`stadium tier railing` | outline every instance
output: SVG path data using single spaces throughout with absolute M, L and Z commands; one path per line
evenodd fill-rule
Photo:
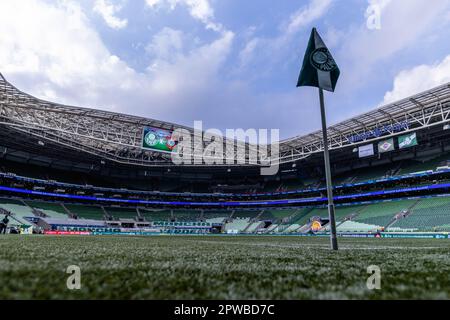
M 76 184 L 25 177 L 11 173 L 0 172 L 0 178 L 9 179 L 38 184 L 69 188 L 80 190 L 89 190 L 97 192 L 108 192 L 121 194 L 125 196 L 129 195 L 156 196 L 168 196 L 183 197 L 185 196 L 218 198 L 223 197 L 227 198 L 234 197 L 257 197 L 278 196 L 282 195 L 324 192 L 324 187 L 317 187 L 298 189 L 293 189 L 288 191 L 276 192 L 267 192 L 246 194 L 238 193 L 190 193 L 168 192 L 147 191 L 118 188 L 110 188 Z M 400 169 L 400 174 L 394 176 L 390 176 L 383 173 L 390 170 L 391 166 L 384 166 L 362 169 L 353 173 L 350 173 L 350 177 L 354 177 L 349 184 L 343 184 L 349 180 L 348 177 L 344 179 L 337 177 L 335 188 L 337 189 L 358 186 L 362 186 L 391 181 L 400 181 L 403 179 L 410 179 L 411 177 L 430 176 L 450 172 L 450 168 L 446 169 L 443 165 L 448 163 L 450 155 L 446 154 L 438 158 L 421 163 L 416 160 L 410 160 L 417 164 L 405 165 L 405 167 Z M 415 175 L 414 172 L 423 172 L 423 175 Z M 298 186 L 303 187 L 304 183 Z M 442 169 L 437 170 L 438 166 Z

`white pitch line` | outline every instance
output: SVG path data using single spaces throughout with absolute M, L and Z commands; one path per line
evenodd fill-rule
M 199 240 L 195 241 L 198 242 L 212 244 L 227 244 L 245 246 L 268 247 L 293 248 L 310 248 L 329 249 L 328 245 L 324 244 L 291 244 L 287 245 L 270 243 L 255 243 L 241 242 L 219 241 Z M 445 247 L 440 247 L 426 246 L 422 247 L 416 246 L 371 246 L 351 246 L 345 245 L 338 248 L 344 250 L 389 250 L 387 249 L 396 250 L 419 250 L 440 249 Z

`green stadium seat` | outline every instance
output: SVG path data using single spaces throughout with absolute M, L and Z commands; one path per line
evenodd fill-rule
M 450 226 L 450 195 L 445 197 L 437 197 L 422 199 L 413 207 L 410 214 L 406 218 L 396 221 L 392 226 L 392 227 L 404 229 L 412 229 L 420 231 L 450 231 L 449 224 Z
M 65 206 L 71 213 L 76 214 L 79 218 L 97 220 L 104 220 L 104 213 L 101 208 L 102 207 L 85 205 L 73 204 L 65 204 Z
M 34 213 L 33 213 L 31 208 L 25 205 L 19 201 L 8 199 L 0 199 L 0 208 L 4 209 L 12 214 L 12 218 L 10 218 L 9 226 L 13 226 L 26 225 L 30 225 L 30 222 L 25 217 L 35 217 Z
M 231 222 L 226 224 L 225 227 L 225 231 L 229 231 L 234 230 L 238 232 L 242 232 L 243 231 L 249 226 L 250 222 L 250 218 L 236 218 Z
M 153 210 L 155 211 L 140 210 L 141 216 L 142 216 L 148 221 L 168 221 L 171 219 L 172 215 L 171 210 Z
M 417 202 L 417 200 L 410 200 L 406 200 L 394 201 L 388 201 L 375 203 L 367 205 L 364 209 L 361 210 L 359 214 L 354 220 L 358 222 L 385 227 L 392 221 L 395 215 L 405 210 L 407 210 Z
M 138 217 L 138 212 L 137 214 L 136 208 L 130 208 L 110 207 L 105 207 L 106 212 L 111 216 L 112 216 L 114 220 L 119 220 L 123 219 L 134 220 Z
M 199 210 L 179 209 L 177 210 L 173 210 L 173 217 L 178 221 L 197 221 L 200 219 L 201 215 L 201 211 Z
M 63 207 L 62 207 L 60 203 L 49 202 L 37 201 L 32 201 L 28 200 L 26 201 L 25 201 L 28 205 L 42 212 L 46 215 L 51 218 L 66 219 L 68 218 L 68 216 Z

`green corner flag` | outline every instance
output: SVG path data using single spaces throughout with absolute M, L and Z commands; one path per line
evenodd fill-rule
M 317 87 L 329 91 L 334 92 L 340 73 L 340 71 L 334 59 L 315 28 L 313 28 L 304 58 L 303 64 L 298 81 L 297 87 L 304 86 L 308 86 Z

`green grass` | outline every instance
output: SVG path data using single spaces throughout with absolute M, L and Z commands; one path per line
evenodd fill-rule
M 170 237 L 162 236 L 148 237 L 78 236 L 68 237 L 6 235 L 0 237 L 0 299 L 412 299 L 450 299 L 450 293 L 450 246 L 449 240 L 401 239 L 340 239 L 340 252 L 333 252 L 328 249 L 328 238 L 273 237 L 248 237 L 196 236 Z M 81 266 L 82 290 L 72 292 L 66 288 L 66 268 L 70 265 Z M 381 290 L 371 291 L 366 288 L 367 266 L 376 264 L 381 268 Z

